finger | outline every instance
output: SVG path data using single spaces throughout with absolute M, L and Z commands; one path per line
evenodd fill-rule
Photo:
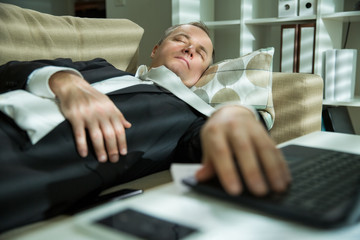
M 117 109 L 118 114 L 118 118 L 124 129 L 125 128 L 129 128 L 133 125 L 128 121 L 126 120 L 124 116 L 121 112 L 121 111 Z M 115 124 L 117 122 L 117 120 L 113 118 L 112 120 L 113 120 Z
M 111 122 L 107 122 L 107 124 L 102 124 L 101 127 L 102 132 L 106 148 L 107 154 L 109 158 L 110 161 L 115 163 L 116 162 L 119 160 L 119 154 L 117 140 L 116 134 L 114 129 L 113 128 L 112 124 L 109 123 Z
M 222 157 L 222 161 L 214 161 L 216 166 L 215 167 L 218 177 L 222 185 L 226 191 L 228 193 L 232 195 L 236 195 L 240 194 L 243 190 L 243 185 L 239 176 L 236 170 L 236 168 L 235 163 L 231 154 L 226 157 Z
M 125 131 L 122 127 L 122 129 L 117 129 L 117 135 L 118 149 L 120 149 L 120 154 L 122 155 L 126 155 L 127 153 L 127 144 Z
M 207 146 L 210 146 L 206 149 L 207 155 L 207 162 L 210 162 L 215 170 L 218 176 L 219 180 L 224 188 L 229 194 L 234 195 L 240 194 L 243 188 L 241 181 L 237 173 L 235 165 L 233 160 L 233 156 L 228 146 L 227 139 L 222 135 L 219 135 L 211 137 L 205 137 L 202 139 L 208 139 Z
M 240 169 L 240 174 L 242 175 L 246 185 L 251 193 L 260 196 L 265 195 L 268 191 L 268 187 L 261 170 L 261 166 L 259 164 L 255 150 L 252 145 L 251 140 L 244 140 L 244 137 L 240 137 L 237 141 L 232 141 L 236 159 Z
M 100 162 L 106 162 L 107 160 L 107 155 L 105 149 L 104 141 L 102 132 L 99 126 L 97 125 L 93 125 L 89 127 L 88 128 L 89 134 L 98 160 Z
M 76 147 L 80 156 L 82 157 L 86 157 L 88 154 L 88 148 L 86 138 L 86 132 L 84 126 L 81 124 L 72 123 L 73 131 L 75 139 L 76 145 Z
M 291 177 L 289 172 L 287 166 L 286 162 L 282 155 L 278 149 L 274 148 L 263 147 L 259 155 L 261 161 L 267 178 L 271 189 L 274 191 L 281 192 L 285 190 L 290 182 Z
M 265 130 L 263 128 L 259 128 L 259 130 L 256 134 L 253 135 L 256 151 L 258 154 L 258 159 L 259 163 L 262 167 L 264 173 L 266 177 L 270 189 L 279 192 L 285 191 L 287 187 L 291 180 L 291 176 L 286 162 L 280 150 L 276 148 L 275 144 L 268 134 L 260 134 L 259 131 L 263 131 Z
M 124 119 L 121 121 L 123 126 L 125 127 L 123 128 L 129 128 L 133 125 L 125 119 Z
M 280 168 L 286 183 L 287 183 L 287 186 L 292 180 L 291 173 L 289 167 L 288 168 L 288 163 L 285 158 L 282 152 L 282 151 L 277 148 L 276 147 L 276 152 L 277 158 L 279 161 Z
M 133 125 L 131 123 L 125 120 L 123 123 L 123 124 L 125 128 L 129 128 Z
M 201 181 L 205 181 L 209 179 L 215 175 L 215 169 L 214 169 L 212 164 L 206 159 L 208 158 L 203 158 L 202 163 L 203 163 L 200 169 L 197 171 L 195 176 L 197 180 L 201 182 Z
M 117 146 L 119 150 L 121 155 L 126 155 L 127 153 L 127 146 L 126 135 L 124 127 L 126 128 L 132 127 L 131 126 L 131 124 L 125 120 L 126 125 L 124 126 L 124 121 L 121 122 L 121 123 L 116 119 L 112 119 L 114 131 L 115 131 L 115 135 L 117 143 Z
M 283 160 L 282 162 L 283 162 L 282 166 L 283 168 L 284 174 L 285 172 L 285 177 L 287 181 L 288 185 L 292 182 L 292 179 L 291 172 L 289 168 L 288 163 L 282 153 L 281 152 L 281 156 Z

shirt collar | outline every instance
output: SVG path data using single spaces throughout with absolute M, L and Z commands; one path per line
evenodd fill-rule
M 137 70 L 135 74 L 135 77 L 141 79 L 141 76 L 145 75 L 148 71 L 148 67 L 145 65 L 140 65 Z
M 171 81 L 171 79 L 176 79 L 176 81 L 181 81 L 181 79 L 173 72 L 163 65 L 158 67 L 152 68 L 149 69 L 146 65 L 143 65 L 139 66 L 136 72 L 135 77 L 136 77 L 144 81 L 147 81 L 151 79 L 157 79 L 161 78 L 162 79 L 166 78 L 168 80 L 166 81 Z

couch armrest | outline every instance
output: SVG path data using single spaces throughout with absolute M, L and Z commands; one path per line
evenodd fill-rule
M 273 72 L 273 86 L 272 90 L 275 114 L 275 123 L 270 133 L 276 143 L 280 143 L 315 131 L 321 130 L 321 117 L 323 93 L 323 79 L 319 76 L 314 74 L 292 73 L 287 73 Z

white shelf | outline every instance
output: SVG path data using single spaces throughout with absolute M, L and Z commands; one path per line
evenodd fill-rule
M 290 18 L 267 18 L 249 19 L 244 21 L 245 24 L 250 25 L 269 25 L 280 24 L 278 25 L 289 23 L 296 23 L 304 21 L 313 21 L 317 20 L 315 15 L 311 16 L 306 16 Z M 205 24 L 210 28 L 218 28 L 225 27 L 240 26 L 241 22 L 241 20 L 224 20 L 222 21 L 206 21 Z
M 323 101 L 323 105 L 328 106 L 341 106 L 356 107 L 360 107 L 360 97 L 356 96 L 355 98 L 346 100 L 340 100 L 342 101 L 336 100 L 330 100 L 324 99 Z
M 288 18 L 265 18 L 251 19 L 245 20 L 245 24 L 252 25 L 272 25 L 277 24 L 281 25 L 282 24 L 293 23 L 297 23 L 303 21 L 307 21 L 316 20 L 316 16 L 314 15 L 312 16 L 304 16 Z
M 352 11 L 348 12 L 340 12 L 329 14 L 321 15 L 322 19 L 329 20 L 334 20 L 344 22 L 360 22 L 360 11 Z
M 223 21 L 206 21 L 205 24 L 211 29 L 216 28 L 220 28 L 235 27 L 239 27 L 241 23 L 241 21 L 239 20 L 225 20 Z

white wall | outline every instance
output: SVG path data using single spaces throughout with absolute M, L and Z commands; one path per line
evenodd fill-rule
M 148 65 L 150 62 L 150 55 L 153 48 L 163 34 L 164 30 L 172 25 L 172 8 L 170 0 L 106 0 L 106 6 L 107 18 L 126 18 L 131 20 L 139 25 L 144 28 L 145 32 L 140 45 L 140 49 L 139 64 L 144 64 Z M 120 5 L 125 4 L 122 6 Z

